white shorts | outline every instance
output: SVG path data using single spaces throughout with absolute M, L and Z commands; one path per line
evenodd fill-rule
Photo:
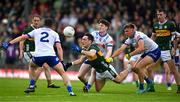
M 141 56 L 141 54 L 136 54 L 138 55 L 131 56 L 130 61 L 136 62 Z
M 129 60 L 125 57 L 124 56 L 124 61 L 134 61 L 134 62 L 138 60 L 141 56 L 141 54 L 136 54 L 138 55 L 131 56 L 130 60 Z
M 24 59 L 28 62 L 29 62 L 31 58 L 29 57 L 31 57 L 32 55 L 33 57 L 35 52 L 24 52 Z
M 176 55 L 174 56 L 179 56 L 179 49 L 176 50 Z
M 170 50 L 165 50 L 167 51 L 161 51 L 161 60 L 164 62 L 172 59 Z
M 101 73 L 96 72 L 96 79 L 99 80 L 107 79 L 114 80 L 118 74 L 115 69 L 112 65 L 109 65 L 110 70 L 106 70 L 105 72 Z

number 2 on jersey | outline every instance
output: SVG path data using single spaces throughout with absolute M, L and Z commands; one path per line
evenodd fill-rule
M 42 42 L 48 42 L 50 41 L 46 38 L 50 35 L 46 32 L 42 32 L 41 35 L 43 35 L 40 40 Z

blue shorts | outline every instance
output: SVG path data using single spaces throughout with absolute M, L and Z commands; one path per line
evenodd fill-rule
M 175 56 L 174 58 L 176 66 L 177 65 L 179 65 L 179 56 Z
M 90 62 L 87 58 L 84 62 L 86 64 L 90 64 Z
M 51 67 L 53 67 L 59 63 L 59 58 L 56 56 L 45 56 L 41 57 L 33 57 L 32 59 L 33 63 L 34 63 L 40 67 L 42 67 L 44 63 L 46 63 Z
M 144 58 L 146 56 L 150 56 L 153 60 L 155 62 L 160 58 L 161 54 L 161 50 L 158 48 L 154 50 L 143 54 L 142 53 L 141 58 Z

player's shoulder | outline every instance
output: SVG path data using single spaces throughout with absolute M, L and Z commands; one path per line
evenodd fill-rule
M 154 28 L 156 26 L 159 25 L 159 22 L 154 22 L 153 25 Z
M 26 34 L 34 30 L 35 29 L 31 26 L 29 26 L 25 28 L 22 34 Z
M 168 20 L 167 23 L 174 24 L 176 23 L 172 20 Z
M 144 33 L 140 31 L 136 31 L 135 34 L 138 35 L 143 35 Z
M 99 49 L 96 43 L 92 43 L 94 44 L 91 44 L 90 49 L 97 49 L 95 50 Z
M 136 31 L 135 34 L 134 38 L 137 39 L 144 38 L 142 37 L 147 36 L 142 32 L 140 31 Z
M 99 31 L 96 30 L 96 31 L 91 32 L 92 35 L 99 35 Z
M 168 24 L 172 26 L 176 26 L 176 23 L 174 21 L 170 20 L 168 20 L 167 23 Z

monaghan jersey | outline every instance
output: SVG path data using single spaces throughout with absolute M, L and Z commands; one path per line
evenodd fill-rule
M 29 38 L 25 40 L 24 43 L 24 52 L 32 52 L 30 51 L 34 52 L 35 50 L 35 46 L 34 39 L 33 38 Z M 22 35 L 23 34 L 27 34 L 35 29 L 32 25 L 28 27 L 23 31 Z
M 29 37 L 33 37 L 35 41 L 35 55 L 34 55 L 35 57 L 50 56 L 56 56 L 54 49 L 54 44 L 56 43 L 60 43 L 60 41 L 58 33 L 57 33 L 51 29 L 50 28 L 42 27 L 43 28 L 36 29 L 29 33 L 28 34 Z
M 107 51 L 107 49 L 106 51 L 107 47 L 113 47 L 114 43 L 114 42 L 111 36 L 107 33 L 106 35 L 102 36 L 100 35 L 99 31 L 95 31 L 91 33 L 94 37 L 94 40 L 97 45 L 103 53 L 103 55 L 106 55 Z
M 155 33 L 156 37 L 155 43 L 156 42 L 159 46 L 159 47 L 162 51 L 166 50 L 170 50 L 172 46 L 171 45 L 172 34 L 176 31 L 176 26 L 174 22 L 170 21 L 165 21 L 164 23 L 160 23 L 158 22 L 153 25 L 153 33 Z
M 138 31 L 137 30 L 134 34 L 133 38 L 128 37 L 128 38 L 125 42 L 126 45 L 129 45 L 134 43 L 138 43 L 138 42 L 141 38 L 144 42 L 145 51 L 144 52 L 146 53 L 154 50 L 158 48 L 158 45 L 151 39 L 146 35 L 143 33 Z

